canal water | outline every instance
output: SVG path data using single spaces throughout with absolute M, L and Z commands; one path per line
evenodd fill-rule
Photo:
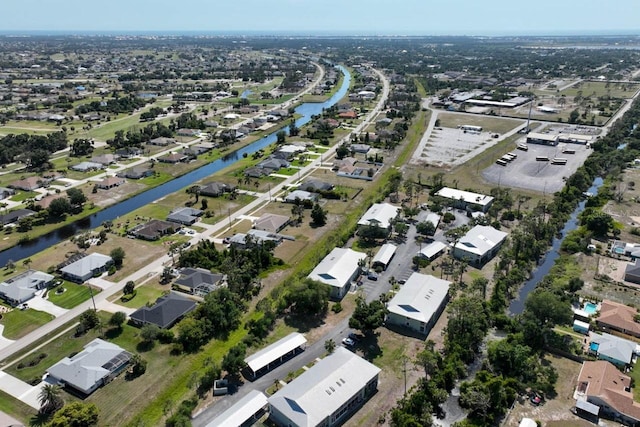
M 536 287 L 541 280 L 547 275 L 559 256 L 559 252 L 562 242 L 569 232 L 575 230 L 578 225 L 578 215 L 585 209 L 586 199 L 580 202 L 561 231 L 560 236 L 553 239 L 550 251 L 548 251 L 544 258 L 542 263 L 534 271 L 532 276 L 523 286 L 519 291 L 518 298 L 513 300 L 509 307 L 509 314 L 512 316 L 520 314 L 524 311 L 524 305 L 527 297 Z M 589 194 L 596 195 L 600 187 L 603 183 L 603 179 L 599 177 L 594 180 L 591 187 L 587 191 Z
M 80 231 L 94 228 L 100 226 L 103 222 L 116 219 L 158 199 L 188 186 L 231 165 L 241 159 L 245 153 L 249 155 L 274 143 L 277 139 L 276 131 L 242 148 L 227 154 L 223 157 L 170 181 L 111 206 L 89 217 L 80 220 L 37 238 L 22 243 L 0 252 L 0 266 L 4 266 L 10 260 L 14 261 L 29 257 L 76 234 Z M 329 99 L 322 103 L 304 103 L 295 108 L 295 113 L 302 115 L 295 122 L 296 126 L 300 127 L 311 121 L 312 116 L 321 114 L 323 110 L 334 105 L 345 96 L 350 86 L 351 76 L 347 69 L 341 66 L 337 66 L 344 76 L 342 84 L 336 93 Z

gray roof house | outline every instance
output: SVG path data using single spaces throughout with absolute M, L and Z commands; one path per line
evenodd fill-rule
M 213 182 L 200 187 L 200 195 L 206 196 L 217 197 L 227 192 L 232 192 L 235 188 L 234 186 L 219 182 Z
M 170 293 L 157 299 L 155 304 L 152 307 L 146 306 L 141 307 L 130 315 L 130 319 L 136 324 L 142 326 L 146 324 L 154 324 L 162 328 L 170 328 L 185 315 L 195 309 L 196 303 L 190 299 L 174 293 Z
M 67 279 L 75 282 L 82 283 L 91 278 L 95 274 L 103 272 L 107 270 L 109 266 L 113 264 L 113 259 L 109 256 L 97 253 L 91 253 L 59 269 L 61 273 Z
M 99 170 L 105 168 L 103 167 L 105 166 L 100 163 L 92 162 L 88 161 L 84 161 L 80 163 L 69 167 L 69 169 L 70 169 L 81 172 L 85 172 L 93 170 Z
M 224 275 L 217 273 L 213 273 L 208 270 L 200 268 L 182 268 L 180 276 L 174 283 L 174 287 L 178 289 L 195 295 L 203 296 L 219 287 L 224 279 Z
M 295 203 L 297 200 L 302 201 L 309 200 L 313 202 L 318 200 L 319 196 L 318 194 L 302 190 L 295 190 L 286 195 L 284 200 L 288 203 Z
M 637 259 L 635 264 L 627 264 L 625 270 L 624 280 L 633 283 L 640 284 L 640 261 Z
M 288 216 L 278 215 L 277 214 L 265 213 L 261 217 L 254 221 L 253 228 L 270 232 L 277 233 L 283 229 L 289 223 L 290 219 Z
M 378 380 L 380 369 L 356 354 L 342 347 L 338 347 L 334 352 L 320 361 L 268 398 L 271 419 L 279 426 L 290 426 L 303 427 L 340 425 L 361 406 L 363 401 L 367 400 L 377 390 Z
M 18 210 L 13 210 L 5 214 L 0 215 L 0 225 L 4 225 L 18 222 L 21 218 L 33 215 L 37 212 L 27 209 L 16 209 Z
M 49 274 L 34 270 L 29 270 L 21 274 L 4 282 L 0 282 L 0 298 L 15 306 L 24 302 L 32 298 L 38 290 L 43 289 L 53 281 L 54 277 Z
M 323 181 L 312 179 L 308 179 L 302 183 L 298 189 L 312 192 L 323 191 L 329 191 L 333 189 L 334 185 Z
M 637 345 L 635 342 L 606 333 L 599 334 L 591 332 L 590 339 L 589 351 L 599 359 L 608 361 L 620 367 L 625 367 L 631 365 L 632 361 Z
M 167 221 L 175 222 L 186 225 L 191 225 L 195 223 L 198 219 L 204 212 L 198 209 L 187 207 L 180 207 L 171 211 L 167 217 Z
M 48 369 L 48 376 L 62 385 L 70 387 L 86 395 L 90 394 L 102 385 L 106 384 L 118 375 L 124 369 L 131 359 L 131 354 L 115 344 L 97 338 L 85 346 L 84 350 L 70 358 L 66 357 Z

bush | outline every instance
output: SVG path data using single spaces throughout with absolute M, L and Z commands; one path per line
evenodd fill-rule
M 110 276 L 114 275 L 117 271 L 117 269 L 115 265 L 112 265 L 109 267 L 108 274 Z
M 171 343 L 174 339 L 174 335 L 173 331 L 165 329 L 161 329 L 157 334 L 157 339 L 160 343 L 167 344 Z
M 125 294 L 121 296 L 120 300 L 123 302 L 127 302 L 133 299 L 137 295 L 137 291 L 135 289 L 134 292 L 130 294 Z
M 337 302 L 333 304 L 331 308 L 331 311 L 335 313 L 340 313 L 343 309 L 340 302 Z

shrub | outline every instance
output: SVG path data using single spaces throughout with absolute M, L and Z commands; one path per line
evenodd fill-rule
M 333 304 L 331 308 L 331 311 L 335 313 L 340 313 L 343 309 L 340 302 L 337 302 Z

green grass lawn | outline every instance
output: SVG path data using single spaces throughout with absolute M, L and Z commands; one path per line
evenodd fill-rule
M 137 287 L 136 290 L 136 296 L 132 299 L 126 302 L 122 302 L 120 298 L 121 294 L 118 294 L 118 298 L 113 301 L 115 303 L 123 306 L 129 308 L 139 308 L 149 303 L 153 303 L 163 294 L 162 290 L 144 285 Z
M 37 414 L 37 411 L 19 400 L 9 395 L 2 391 L 0 391 L 0 411 L 4 412 L 22 422 L 26 425 L 29 425 L 29 420 Z
M 33 198 L 39 193 L 32 191 L 20 191 L 9 199 L 12 201 L 19 202 L 25 201 L 27 199 Z
M 49 290 L 48 294 L 48 300 L 60 307 L 67 309 L 73 308 L 85 301 L 91 298 L 91 292 L 89 286 L 81 285 L 66 281 L 64 281 L 59 287 Z M 93 294 L 95 295 L 101 291 L 99 288 L 93 288 Z M 58 289 L 64 289 L 65 291 L 59 294 L 57 292 Z
M 0 323 L 4 325 L 3 337 L 10 339 L 15 340 L 20 338 L 37 329 L 41 326 L 51 321 L 54 317 L 50 314 L 32 309 L 24 310 L 15 309 L 2 315 L 2 319 L 0 319 Z

